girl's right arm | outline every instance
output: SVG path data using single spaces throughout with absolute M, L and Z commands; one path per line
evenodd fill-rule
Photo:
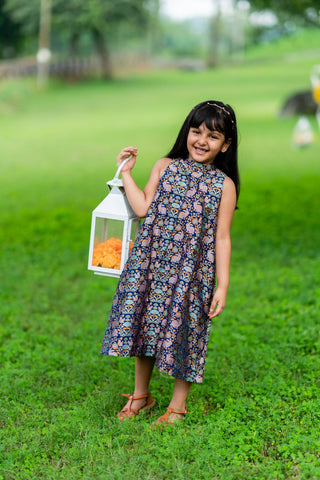
M 133 147 L 127 147 L 121 151 L 117 158 L 118 167 L 124 159 L 131 157 L 129 161 L 124 166 L 121 171 L 122 180 L 128 200 L 135 213 L 140 217 L 145 217 L 149 207 L 153 199 L 158 186 L 161 175 L 172 159 L 166 158 L 159 159 L 151 170 L 150 176 L 145 188 L 142 190 L 138 187 L 133 178 L 131 172 L 135 164 L 137 155 L 137 148 Z

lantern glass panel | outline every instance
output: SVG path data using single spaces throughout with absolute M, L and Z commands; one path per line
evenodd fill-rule
M 141 225 L 141 221 L 140 218 L 138 218 L 134 220 L 133 219 L 131 231 L 131 236 L 130 238 L 131 242 L 134 242 L 136 238 Z M 130 250 L 131 252 L 131 247 Z M 132 248 L 132 245 L 131 246 Z
M 92 259 L 92 266 L 120 270 L 122 245 L 124 222 L 121 220 L 97 217 L 96 219 L 94 241 Z

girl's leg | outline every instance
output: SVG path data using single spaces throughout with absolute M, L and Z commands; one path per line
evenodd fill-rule
M 143 356 L 145 357 L 135 357 L 135 384 L 134 395 L 141 395 L 149 393 L 149 385 L 151 378 L 153 369 L 155 362 L 155 357 L 149 357 Z
M 175 410 L 183 412 L 186 408 L 186 400 L 190 391 L 192 384 L 191 382 L 186 382 L 188 381 L 177 379 L 176 377 L 174 387 L 173 394 L 169 407 Z
M 149 385 L 155 361 L 155 357 L 142 357 L 135 357 L 135 383 L 134 396 L 138 396 L 150 393 L 149 389 Z M 146 398 L 142 399 L 132 400 L 131 408 L 138 410 L 146 405 Z M 131 402 L 129 400 L 126 406 Z
M 173 393 L 171 401 L 167 410 L 165 414 L 161 416 L 155 421 L 153 425 L 173 424 L 180 421 L 184 416 L 186 412 L 186 400 L 191 388 L 192 383 L 182 380 L 176 378 L 175 381 Z

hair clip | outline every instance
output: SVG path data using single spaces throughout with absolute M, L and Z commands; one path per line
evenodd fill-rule
M 208 105 L 213 106 L 222 110 L 229 116 L 232 123 L 233 124 L 234 124 L 234 120 L 231 117 L 231 113 L 224 107 L 214 103 L 208 102 L 207 103 Z

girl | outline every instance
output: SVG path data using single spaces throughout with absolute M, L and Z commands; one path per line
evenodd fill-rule
M 186 400 L 193 382 L 202 383 L 211 320 L 221 314 L 225 306 L 229 281 L 229 270 L 231 251 L 230 228 L 239 192 L 239 178 L 237 162 L 237 130 L 235 114 L 231 107 L 218 101 L 205 101 L 194 107 L 184 122 L 173 147 L 166 157 L 157 161 L 151 171 L 150 177 L 144 190 L 138 188 L 131 173 L 137 159 L 137 149 L 133 147 L 124 148 L 117 157 L 118 166 L 125 158 L 130 157 L 121 172 L 124 186 L 129 202 L 138 216 L 145 218 L 127 263 L 119 281 L 102 347 L 101 354 L 127 357 L 135 356 L 135 387 L 133 395 L 121 394 L 129 399 L 117 416 L 121 420 L 132 417 L 154 406 L 155 402 L 150 393 L 149 384 L 154 364 L 161 371 L 173 376 L 175 380 L 172 399 L 165 413 L 156 420 L 155 424 L 172 424 L 182 419 L 187 412 Z M 217 289 L 214 283 L 217 276 Z

